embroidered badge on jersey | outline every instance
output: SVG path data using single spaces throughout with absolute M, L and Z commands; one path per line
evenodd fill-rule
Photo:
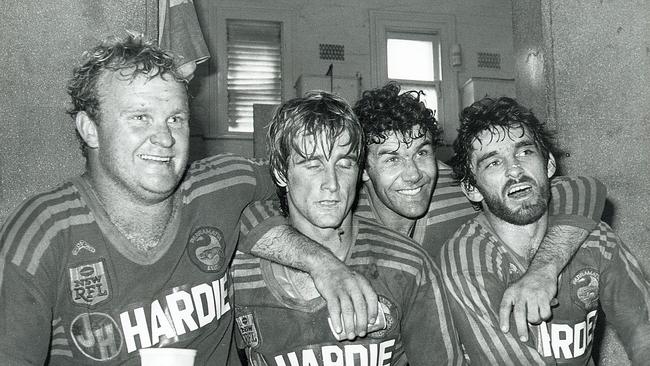
M 213 227 L 202 227 L 195 230 L 190 237 L 187 247 L 189 257 L 199 268 L 205 272 L 217 272 L 223 268 L 225 261 L 225 243 L 223 235 L 219 230 Z
M 109 299 L 111 294 L 110 284 L 108 276 L 104 268 L 104 262 L 100 260 L 99 262 L 84 264 L 73 268 L 69 268 L 70 288 L 73 302 L 81 305 L 90 306 L 94 306 Z
M 236 316 L 236 323 L 238 327 L 244 342 L 247 347 L 257 347 L 259 344 L 259 336 L 255 322 L 253 314 L 249 312 L 245 314 Z
M 80 241 L 76 243 L 71 253 L 75 256 L 79 255 L 79 253 L 83 250 L 87 251 L 90 253 L 95 253 L 96 249 L 85 241 L 84 240 L 80 240 Z
M 97 361 L 107 361 L 116 357 L 121 351 L 123 344 L 123 338 L 119 328 L 115 320 L 109 314 L 92 312 L 90 313 L 82 313 L 75 317 L 70 326 L 70 334 L 75 345 L 82 354 L 91 359 Z
M 382 308 L 385 317 L 386 325 L 384 329 L 375 331 L 367 334 L 368 337 L 373 338 L 383 338 L 395 331 L 396 328 L 399 322 L 399 316 L 397 306 L 384 296 L 378 295 L 379 304 Z
M 574 275 L 571 281 L 573 291 L 572 294 L 573 299 L 576 304 L 584 306 L 586 310 L 590 310 L 595 309 L 598 305 L 599 295 L 599 272 L 594 269 L 588 268 L 579 271 Z

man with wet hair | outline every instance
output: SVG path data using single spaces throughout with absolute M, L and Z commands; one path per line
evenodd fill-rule
M 231 268 L 235 290 L 235 314 L 240 344 L 252 365 L 359 365 L 458 365 L 463 360 L 445 296 L 441 290 L 439 270 L 421 248 L 409 238 L 382 227 L 374 221 L 354 216 L 352 210 L 365 149 L 363 131 L 350 107 L 345 101 L 326 92 L 314 92 L 281 104 L 269 125 L 270 163 L 275 182 L 281 192 L 281 209 L 272 202 L 258 203 L 254 210 L 245 211 L 242 220 L 242 231 L 248 229 L 257 212 L 283 213 L 294 228 L 327 249 L 357 272 L 369 279 L 379 298 L 380 317 L 377 322 L 368 325 L 368 334 L 350 341 L 340 342 L 347 332 L 338 333 L 330 328 L 325 304 L 307 274 L 238 251 Z
M 634 256 L 610 227 L 601 220 L 560 273 L 556 306 L 550 319 L 528 327 L 529 341 L 522 341 L 499 330 L 499 305 L 505 289 L 524 274 L 537 251 L 549 226 L 550 179 L 556 170 L 552 136 L 529 110 L 510 98 L 503 97 L 496 99 L 484 98 L 463 110 L 458 136 L 454 144 L 453 170 L 464 193 L 470 201 L 480 206 L 481 213 L 464 224 L 442 248 L 441 259 L 444 283 L 448 290 L 455 322 L 464 348 L 472 364 L 517 365 L 549 364 L 568 365 L 594 365 L 591 357 L 598 311 L 603 310 L 607 321 L 614 327 L 634 365 L 645 365 L 650 357 L 650 323 L 648 313 L 650 306 L 650 284 Z
M 477 215 L 477 211 L 472 207 L 453 178 L 451 168 L 436 158 L 436 149 L 439 145 L 441 133 L 433 112 L 423 104 L 421 91 L 402 91 L 396 83 L 390 83 L 382 87 L 366 91 L 355 105 L 354 110 L 364 130 L 366 145 L 365 169 L 362 174 L 363 181 L 355 213 L 378 222 L 386 227 L 408 236 L 421 245 L 434 260 L 439 256 L 440 247 L 468 219 Z M 503 330 L 509 331 L 509 318 L 513 309 L 517 327 L 525 339 L 527 321 L 538 322 L 551 316 L 551 301 L 556 292 L 557 275 L 600 218 L 607 191 L 600 181 L 585 177 L 558 177 L 552 181 L 551 226 L 527 273 L 505 292 L 501 309 Z M 245 247 L 255 242 L 267 226 L 272 226 L 282 221 L 275 218 L 264 222 L 247 235 Z M 259 216 L 264 218 L 265 212 L 259 212 Z
M 232 285 L 228 270 L 239 235 L 239 215 L 250 202 L 275 196 L 275 187 L 267 166 L 233 155 L 212 156 L 188 165 L 189 117 L 187 82 L 177 71 L 173 57 L 139 35 L 130 34 L 122 38 L 111 37 L 85 53 L 68 86 L 73 105 L 70 111 L 86 158 L 86 171 L 50 190 L 25 200 L 5 222 L 0 232 L 0 359 L 4 365 L 139 365 L 138 349 L 154 347 L 188 348 L 197 350 L 195 365 L 238 365 L 233 336 Z M 311 273 L 327 301 L 340 323 L 339 303 L 349 304 L 347 310 L 360 309 L 361 333 L 366 330 L 365 298 L 376 308 L 377 299 L 366 280 L 355 274 L 318 244 L 294 246 L 290 236 L 294 229 L 286 225 L 275 228 L 280 244 L 274 245 L 270 257 Z M 352 334 L 360 333 L 350 324 Z M 264 246 L 255 253 L 264 255 Z M 352 312 L 343 317 L 353 320 Z

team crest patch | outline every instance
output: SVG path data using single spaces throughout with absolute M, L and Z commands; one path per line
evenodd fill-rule
M 571 294 L 577 302 L 583 305 L 588 310 L 594 309 L 597 307 L 599 298 L 599 273 L 593 269 L 582 269 L 575 274 L 571 281 L 572 286 L 575 292 Z
M 213 227 L 202 227 L 195 230 L 190 237 L 187 248 L 190 259 L 200 268 L 205 272 L 217 272 L 223 268 L 225 261 L 225 243 L 223 235 L 219 230 Z
M 236 316 L 236 323 L 243 339 L 247 347 L 257 347 L 259 344 L 259 336 L 252 312 L 240 316 Z
M 94 306 L 108 299 L 111 294 L 110 284 L 108 276 L 105 270 L 103 261 L 96 262 L 82 265 L 73 268 L 69 268 L 70 282 L 70 289 L 73 302 L 81 305 L 90 306 Z
M 384 313 L 386 325 L 384 329 L 375 331 L 367 334 L 368 337 L 373 338 L 383 338 L 392 333 L 396 328 L 399 321 L 399 317 L 397 308 L 395 304 L 394 304 L 384 296 L 379 295 L 378 297 L 380 309 Z
M 70 335 L 75 345 L 84 356 L 96 361 L 108 361 L 118 356 L 121 351 L 123 343 L 123 338 L 116 322 L 112 317 L 104 313 L 90 312 L 92 313 L 82 313 L 75 317 L 70 326 Z

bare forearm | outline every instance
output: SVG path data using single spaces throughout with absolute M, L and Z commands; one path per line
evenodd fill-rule
M 542 272 L 551 277 L 556 278 L 576 252 L 580 246 L 588 236 L 589 232 L 581 228 L 565 225 L 550 226 L 547 233 L 534 256 L 527 272 Z
M 250 251 L 253 255 L 290 267 L 307 272 L 312 272 L 318 264 L 321 264 L 326 261 L 338 261 L 338 259 L 326 248 L 305 236 L 289 225 L 279 225 L 270 229 L 252 246 Z
M 326 248 L 303 235 L 291 227 L 285 224 L 272 227 L 251 247 L 250 253 L 256 256 L 304 271 L 310 274 L 321 296 L 327 301 L 328 309 L 334 330 L 344 338 L 351 340 L 358 336 L 365 337 L 367 325 L 375 322 L 378 301 L 377 296 L 371 285 L 365 278 L 349 268 Z
M 550 318 L 553 299 L 557 291 L 557 279 L 560 273 L 588 235 L 588 231 L 584 229 L 567 225 L 554 225 L 549 228 L 526 273 L 522 278 L 511 284 L 504 293 L 501 303 L 499 315 L 501 328 L 504 332 L 508 332 L 510 327 L 510 315 L 513 315 L 521 341 L 527 341 L 527 323 L 536 324 L 543 320 Z

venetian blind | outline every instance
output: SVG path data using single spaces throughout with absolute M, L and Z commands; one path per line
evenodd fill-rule
M 279 22 L 240 20 L 228 19 L 227 24 L 227 53 L 228 65 L 227 79 L 229 132 L 253 132 L 253 104 L 280 104 L 282 92 L 281 47 L 281 26 Z

